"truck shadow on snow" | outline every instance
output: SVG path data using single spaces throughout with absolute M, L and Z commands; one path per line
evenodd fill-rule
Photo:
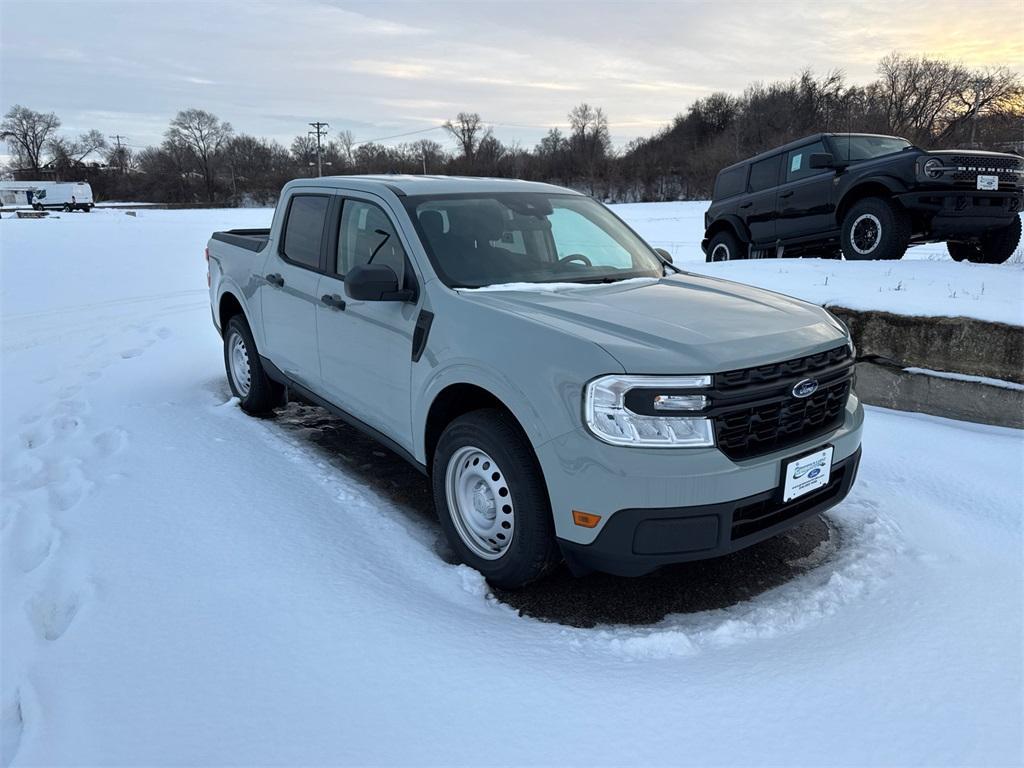
M 726 557 L 668 567 L 642 578 L 625 578 L 597 574 L 575 579 L 564 566 L 546 580 L 519 592 L 494 591 L 495 597 L 526 616 L 576 627 L 616 624 L 645 625 L 657 623 L 669 614 L 690 613 L 725 608 L 781 585 L 827 560 L 839 545 L 839 532 L 822 517 L 815 517 L 786 533 Z M 436 554 L 450 563 L 455 560 L 437 525 L 428 480 L 405 461 L 322 408 L 293 402 L 272 420 L 293 435 L 309 442 L 330 465 L 357 479 L 388 499 L 416 521 L 436 529 Z

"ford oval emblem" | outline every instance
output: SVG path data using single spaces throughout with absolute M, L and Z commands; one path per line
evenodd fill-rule
M 792 390 L 793 397 L 804 398 L 808 397 L 816 392 L 819 385 L 817 379 L 804 379 L 796 384 Z
M 821 473 L 821 469 L 816 467 L 811 470 L 808 474 L 808 478 L 812 479 L 818 477 Z

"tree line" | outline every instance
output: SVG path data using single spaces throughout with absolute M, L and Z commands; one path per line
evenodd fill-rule
M 524 178 L 566 185 L 610 201 L 642 201 L 708 198 L 717 170 L 738 160 L 802 136 L 821 131 L 896 134 L 928 148 L 968 147 L 1024 152 L 1024 85 L 1018 74 L 1004 67 L 973 69 L 948 61 L 893 53 L 879 60 L 876 79 L 866 85 L 849 84 L 841 71 L 819 76 L 808 70 L 787 81 L 751 84 L 740 94 L 717 92 L 696 101 L 653 136 L 635 139 L 618 151 L 612 145 L 608 117 L 602 108 L 584 102 L 569 110 L 566 130 L 553 128 L 532 148 L 500 141 L 477 112 L 462 112 L 438 127 L 453 140 L 454 151 L 429 137 L 392 146 L 379 141 L 357 142 L 349 130 L 320 141 L 319 151 L 325 174 L 385 173 L 450 174 Z M 202 109 L 184 109 L 171 120 L 160 144 L 137 150 L 94 129 L 75 137 L 61 135 L 58 116 L 15 105 L 0 123 L 0 134 L 7 142 L 18 177 L 90 181 L 97 198 L 177 203 L 269 204 L 289 178 L 316 175 L 318 143 L 311 134 L 298 135 L 289 145 L 235 131 L 231 124 Z

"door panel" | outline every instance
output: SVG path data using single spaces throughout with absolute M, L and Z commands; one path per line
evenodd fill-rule
M 777 235 L 781 240 L 835 229 L 834 210 L 834 182 L 836 175 L 832 169 L 810 169 L 809 164 L 810 155 L 827 151 L 821 141 L 787 152 L 784 167 L 785 181 L 779 188 L 778 204 L 779 214 Z
M 260 297 L 263 321 L 264 349 L 260 351 L 292 379 L 314 390 L 320 380 L 316 327 L 316 308 L 319 298 L 317 293 L 325 252 L 325 233 L 332 196 L 328 194 L 311 194 L 303 192 L 290 197 L 278 240 L 271 245 L 271 255 L 267 258 L 261 277 Z
M 741 199 L 738 206 L 738 211 L 748 228 L 755 243 L 764 244 L 774 242 L 776 235 L 777 209 L 776 210 L 777 188 L 781 163 L 781 155 L 778 155 L 752 163 L 748 180 L 748 194 Z
M 409 287 L 416 286 L 415 276 L 406 255 L 409 251 L 391 213 L 381 201 L 355 193 L 344 193 L 335 252 L 327 257 L 333 273 L 322 276 L 318 290 L 321 299 L 316 308 L 319 357 L 321 362 L 321 388 L 328 399 L 412 452 L 410 393 L 412 338 L 420 307 L 413 302 L 370 302 L 351 299 L 345 292 L 343 272 L 358 264 L 374 263 L 390 265 Z M 322 302 L 324 296 L 341 298 L 345 309 L 337 308 L 337 301 Z

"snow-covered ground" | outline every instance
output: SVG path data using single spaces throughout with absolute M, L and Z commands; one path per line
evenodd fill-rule
M 757 597 L 720 610 L 668 617 L 655 626 L 578 629 L 524 618 L 493 598 L 475 571 L 446 564 L 436 553 L 437 528 L 325 459 L 300 433 L 243 415 L 229 398 L 206 297 L 203 246 L 212 229 L 264 225 L 268 210 L 144 211 L 134 218 L 115 211 L 0 223 L 0 427 L 2 431 L 2 663 L 0 681 L 4 765 L 547 764 L 1009 765 L 1022 763 L 1022 658 L 1024 442 L 1021 432 L 869 409 L 860 479 L 848 500 L 830 514 L 839 542 L 814 554 L 802 576 Z M 1020 289 L 1021 267 L 995 272 Z M 673 240 L 700 239 L 683 219 Z M 994 304 L 995 285 L 971 306 Z M 950 265 L 919 260 L 920 270 Z

